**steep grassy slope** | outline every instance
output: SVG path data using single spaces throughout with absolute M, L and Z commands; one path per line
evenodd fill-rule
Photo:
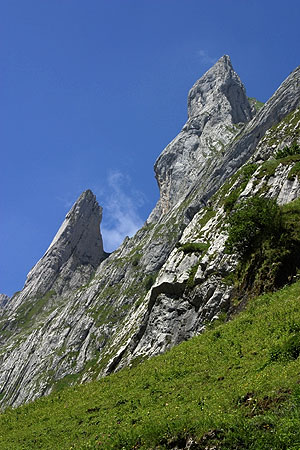
M 0 415 L 0 448 L 4 450 L 33 449 L 185 449 L 284 449 L 297 450 L 300 446 L 300 281 L 273 294 L 266 294 L 251 301 L 245 311 L 228 323 L 215 322 L 204 334 L 174 348 L 166 354 L 132 366 L 99 381 L 64 389 L 14 410 L 10 409 Z

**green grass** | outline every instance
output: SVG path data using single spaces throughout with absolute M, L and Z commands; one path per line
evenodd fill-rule
M 289 180 L 293 180 L 297 177 L 299 180 L 300 178 L 300 161 L 296 162 L 289 172 L 288 177 Z
M 200 231 L 204 226 L 205 226 L 208 221 L 216 215 L 216 211 L 211 207 L 204 207 L 203 210 L 203 212 L 200 219 L 198 220 L 197 225 Z
M 270 159 L 266 161 L 261 165 L 259 172 L 256 177 L 258 179 L 262 179 L 260 178 L 266 177 L 267 179 L 274 175 L 277 168 L 279 164 L 279 161 L 274 159 Z
M 289 146 L 285 146 L 283 149 L 279 150 L 275 153 L 275 158 L 278 159 L 284 158 L 290 156 L 299 155 L 300 153 L 300 147 L 295 140 L 289 148 Z
M 16 409 L 9 409 L 0 416 L 0 450 L 65 449 L 162 449 L 183 448 L 189 436 L 197 443 L 197 449 L 211 448 L 234 449 L 284 449 L 295 450 L 300 448 L 300 323 L 300 283 L 296 283 L 276 293 L 265 295 L 251 301 L 246 310 L 230 322 L 216 326 L 202 335 L 182 344 L 165 354 L 114 374 L 97 382 L 71 387 Z
M 4 328 L 8 319 L 4 318 L 0 319 L 0 325 L 1 335 L 7 340 L 20 328 L 22 328 L 22 336 L 24 337 L 34 328 L 38 326 L 38 323 L 35 319 L 38 314 L 42 319 L 44 314 L 49 314 L 49 309 L 48 304 L 51 299 L 55 297 L 56 292 L 51 290 L 46 293 L 43 297 L 31 298 L 27 301 L 23 303 L 16 309 L 13 324 L 13 326 L 7 329 Z
M 248 99 L 249 103 L 255 107 L 257 113 L 264 105 L 264 103 L 260 101 L 253 97 L 248 97 Z
M 195 277 L 197 271 L 199 266 L 199 262 L 198 261 L 190 270 L 189 277 L 187 281 L 187 289 L 192 289 L 194 287 Z
M 178 248 L 179 251 L 183 251 L 185 254 L 194 253 L 202 253 L 207 251 L 210 245 L 210 243 L 203 243 L 187 242 L 187 243 L 180 245 Z

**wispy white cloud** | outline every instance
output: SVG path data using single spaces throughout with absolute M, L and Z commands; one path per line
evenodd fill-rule
M 201 49 L 199 50 L 198 50 L 197 54 L 200 59 L 201 63 L 205 65 L 212 65 L 216 63 L 217 60 L 218 59 L 209 55 L 208 54 L 205 50 Z
M 103 220 L 101 226 L 101 231 L 105 250 L 110 252 L 116 249 L 123 241 L 126 236 L 132 237 L 138 229 L 142 226 L 144 221 L 140 216 L 138 212 L 138 208 L 143 205 L 145 200 L 143 194 L 133 188 L 129 177 L 119 171 L 115 170 L 109 173 L 107 181 L 107 187 L 99 192 L 96 188 L 95 192 L 99 202 L 103 207 Z

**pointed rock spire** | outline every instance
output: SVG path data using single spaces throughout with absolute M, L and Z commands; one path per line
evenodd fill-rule
M 98 203 L 94 194 L 89 189 L 80 196 L 66 216 L 64 221 L 58 231 L 49 247 L 43 256 L 29 273 L 23 290 L 21 294 L 14 303 L 14 307 L 21 303 L 23 299 L 33 296 L 42 296 L 47 292 L 54 290 L 56 293 L 60 294 L 69 289 L 74 288 L 86 282 L 99 264 L 107 255 L 103 249 L 102 237 L 100 231 L 100 224 L 102 217 L 102 208 Z
M 249 102 L 246 96 L 245 89 L 239 77 L 232 67 L 231 61 L 229 55 L 224 55 L 195 83 L 189 92 L 188 99 L 188 114 L 190 119 L 198 115 L 207 112 L 219 114 L 219 119 L 230 113 L 233 123 L 248 122 L 253 116 Z
M 154 167 L 160 191 L 160 198 L 156 207 L 149 217 L 149 221 L 156 221 L 179 201 L 185 197 L 195 181 L 201 183 L 204 178 L 209 176 L 209 172 L 216 163 L 226 152 L 229 143 L 240 130 L 240 124 L 246 123 L 253 117 L 252 109 L 246 96 L 245 89 L 239 77 L 233 69 L 229 56 L 225 55 L 196 82 L 189 92 L 188 97 L 188 119 L 181 132 L 163 151 L 157 160 Z
M 80 264 L 90 264 L 95 267 L 99 264 L 104 253 L 102 239 L 100 232 L 100 223 L 102 219 L 102 207 L 100 207 L 94 194 L 90 190 L 83 192 L 66 216 L 64 221 L 45 254 L 45 256 L 54 253 L 55 249 L 59 249 L 61 260 L 63 262 L 71 256 L 75 256 Z

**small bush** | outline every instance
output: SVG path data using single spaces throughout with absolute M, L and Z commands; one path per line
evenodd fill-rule
M 145 283 L 145 288 L 148 292 L 150 290 L 154 283 L 156 279 L 156 274 L 151 274 L 147 276 L 144 283 Z
M 292 180 L 296 177 L 298 177 L 299 179 L 300 173 L 300 162 L 296 162 L 292 168 L 291 169 L 288 175 L 288 179 L 291 180 Z
M 234 190 L 225 198 L 224 203 L 224 209 L 226 213 L 231 212 L 238 199 L 240 192 L 239 190 Z
M 278 159 L 284 158 L 288 156 L 296 155 L 300 154 L 300 147 L 295 140 L 290 147 L 287 146 L 282 149 L 277 151 L 275 155 L 275 158 Z
M 288 283 L 294 282 L 299 278 L 300 258 L 300 199 L 279 207 L 269 199 L 262 199 L 266 207 L 258 208 L 260 201 L 252 199 L 240 203 L 229 219 L 229 235 L 226 246 L 228 252 L 235 252 L 239 254 L 240 260 L 234 275 L 236 283 L 236 288 L 240 295 L 248 294 L 255 295 L 277 289 Z
M 133 257 L 132 266 L 134 266 L 134 267 L 138 266 L 139 262 L 141 258 L 141 255 L 140 254 L 136 254 L 134 258 Z
M 255 163 L 250 163 L 246 165 L 242 168 L 242 181 L 244 182 L 246 181 L 247 183 L 253 174 L 257 169 L 258 165 Z
M 228 219 L 229 225 L 229 229 L 228 238 L 225 245 L 226 250 L 230 253 L 237 252 L 242 256 L 259 246 L 266 237 L 277 234 L 280 228 L 280 210 L 275 200 L 256 196 L 249 199 L 242 201 Z
M 196 264 L 190 269 L 189 276 L 187 283 L 187 287 L 188 289 L 192 289 L 194 287 L 195 277 L 197 270 L 199 266 L 199 264 Z

